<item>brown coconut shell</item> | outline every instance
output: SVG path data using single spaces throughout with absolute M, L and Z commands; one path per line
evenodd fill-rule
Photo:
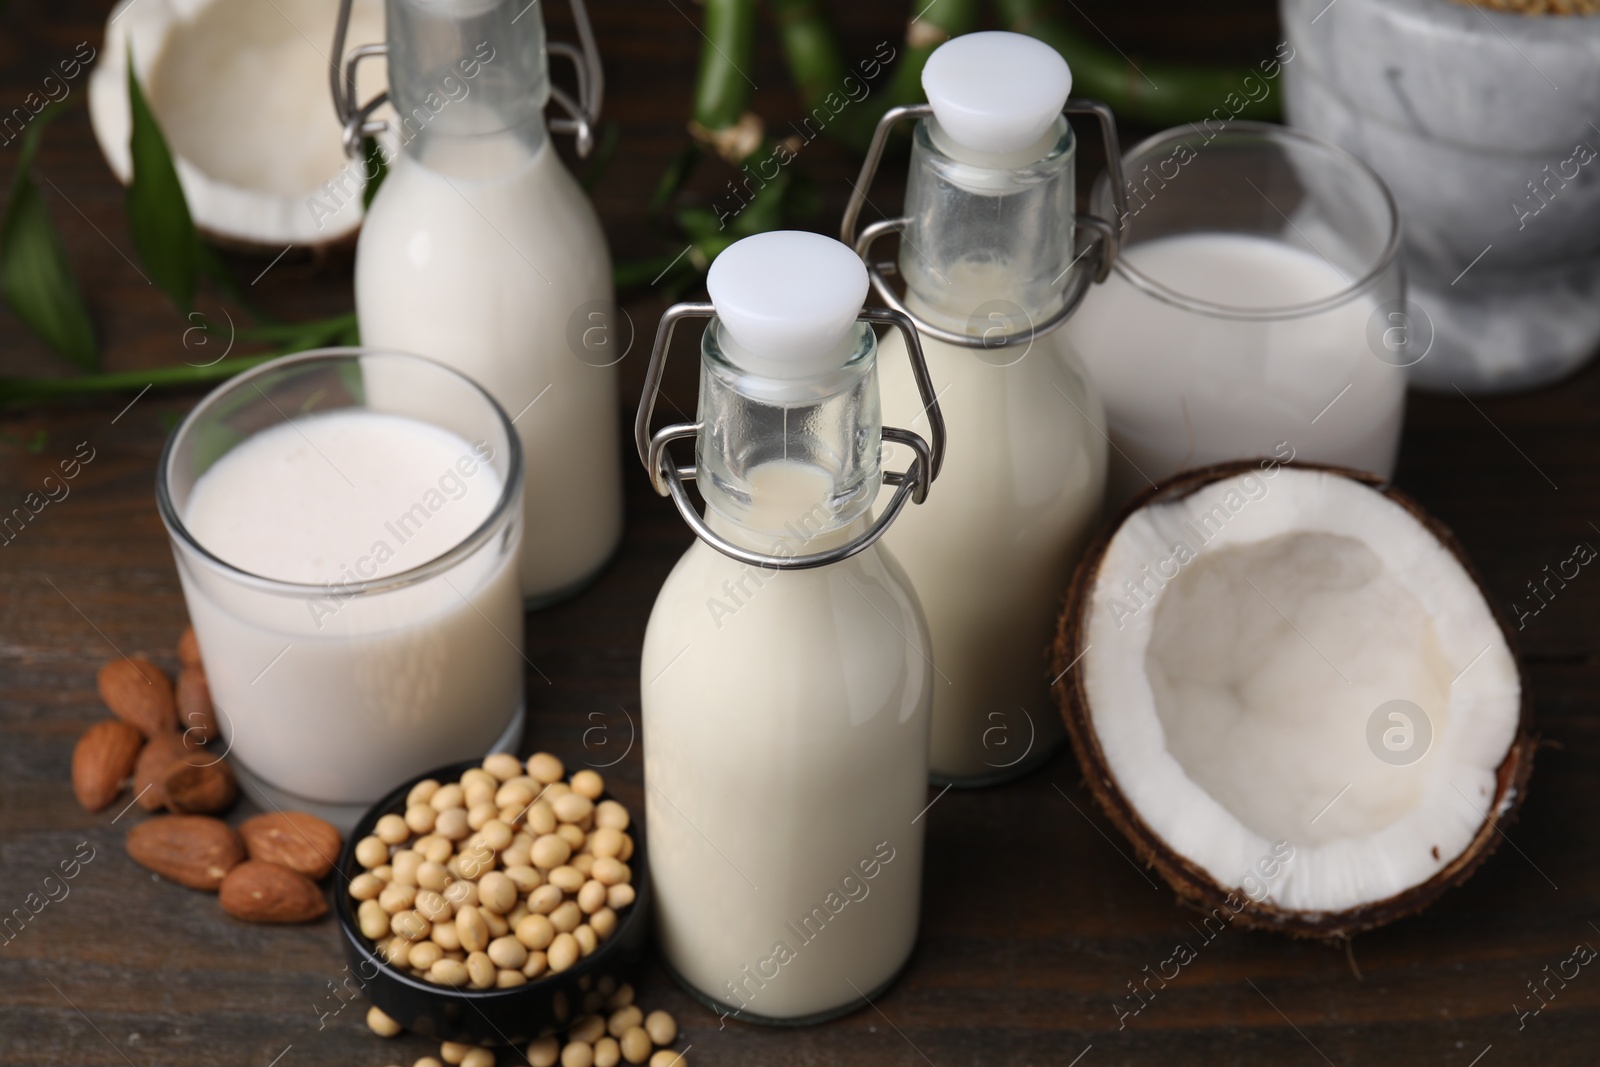
M 1159 874 L 1184 901 L 1208 912 L 1220 909 L 1240 926 L 1276 931 L 1299 937 L 1341 940 L 1422 911 L 1451 888 L 1464 882 L 1496 850 L 1502 829 L 1513 821 L 1523 801 L 1538 739 L 1532 730 L 1532 700 L 1523 663 L 1507 618 L 1487 595 L 1483 597 L 1505 638 L 1518 674 L 1521 697 L 1517 733 L 1497 769 L 1495 793 L 1487 817 L 1463 852 L 1427 880 L 1392 897 L 1341 911 L 1307 911 L 1279 907 L 1268 900 L 1257 903 L 1236 889 L 1222 885 L 1155 833 L 1132 807 L 1114 779 L 1094 729 L 1082 670 L 1067 671 L 1082 651 L 1094 581 L 1112 538 L 1133 513 L 1151 505 L 1182 499 L 1217 481 L 1259 469 L 1263 460 L 1241 460 L 1185 471 L 1139 493 L 1087 548 L 1072 578 L 1051 651 L 1052 674 L 1060 676 L 1051 687 L 1090 791 L 1104 814 L 1130 843 L 1140 860 Z M 1404 508 L 1456 557 L 1481 593 L 1484 582 L 1453 532 L 1412 498 L 1372 473 L 1342 467 L 1290 461 L 1279 466 L 1333 473 L 1363 484 Z

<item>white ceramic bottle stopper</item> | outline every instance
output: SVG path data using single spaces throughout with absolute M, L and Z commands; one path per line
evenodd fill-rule
M 1050 133 L 1069 96 L 1072 80 L 1068 64 L 1054 48 L 1030 36 L 1002 31 L 984 31 L 956 37 L 937 48 L 925 62 L 921 82 L 934 114 L 941 148 L 955 157 L 992 166 L 1006 166 L 1010 157 L 1022 156 L 1018 164 L 1041 158 L 1050 147 L 1039 143 Z
M 730 360 L 751 374 L 779 381 L 799 381 L 843 367 L 854 347 L 851 340 L 870 283 L 861 257 L 838 241 L 809 231 L 773 231 L 746 237 L 727 248 L 712 263 L 706 282 L 711 301 L 732 345 L 727 346 Z

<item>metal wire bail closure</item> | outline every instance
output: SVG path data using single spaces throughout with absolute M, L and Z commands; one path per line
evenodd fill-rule
M 579 98 L 576 102 L 563 90 L 551 84 L 550 96 L 567 115 L 549 120 L 552 132 L 574 134 L 577 154 L 586 159 L 594 146 L 594 130 L 598 123 L 603 99 L 604 75 L 585 0 L 569 0 L 580 43 L 576 46 L 565 42 L 548 42 L 546 52 L 570 59 L 576 68 Z M 362 44 L 347 51 L 345 47 L 353 0 L 340 0 L 332 54 L 343 59 L 343 68 L 335 61 L 330 72 L 330 87 L 335 110 L 342 127 L 342 144 L 348 158 L 359 158 L 363 139 L 383 132 L 389 125 L 370 116 L 389 99 L 387 90 L 361 105 L 355 101 L 356 72 L 361 60 L 387 54 L 387 43 Z
M 946 438 L 945 425 L 913 321 L 902 312 L 884 308 L 864 308 L 856 320 L 891 325 L 903 334 L 916 385 L 929 421 L 932 444 L 912 431 L 891 427 L 882 428 L 882 440 L 911 447 L 915 455 L 905 471 L 883 471 L 884 483 L 898 487 L 882 514 L 858 537 L 834 548 L 806 555 L 779 556 L 743 548 L 715 533 L 695 507 L 684 483 L 697 477 L 695 465 L 679 466 L 668 451 L 673 442 L 698 436 L 702 422 L 669 424 L 652 434 L 650 427 L 673 334 L 678 323 L 687 318 L 715 318 L 715 307 L 709 302 L 682 302 L 669 307 L 663 315 L 656 334 L 634 430 L 636 448 L 658 494 L 671 497 L 683 519 L 701 540 L 728 557 L 767 570 L 800 570 L 826 566 L 846 559 L 877 543 L 908 501 L 921 504 L 942 467 Z
M 1103 282 L 1109 275 L 1120 248 L 1120 220 L 1127 215 L 1126 187 L 1114 117 L 1108 105 L 1088 98 L 1068 98 L 1062 114 L 1096 117 L 1106 150 L 1107 168 L 1116 219 L 1081 213 L 1074 216 L 1078 231 L 1090 235 L 1068 269 L 1061 308 L 1042 322 L 1001 335 L 988 332 L 981 336 L 955 332 L 934 325 L 913 314 L 892 288 L 887 277 L 898 271 L 894 261 L 874 261 L 871 256 L 872 245 L 885 234 L 902 232 L 910 220 L 904 216 L 880 220 L 857 232 L 860 216 L 892 130 L 901 121 L 934 117 L 929 104 L 904 105 L 889 109 L 877 125 L 859 175 L 846 206 L 841 223 L 841 241 L 856 250 L 866 264 L 873 289 L 886 306 L 909 317 L 923 334 L 960 347 L 991 349 L 1030 342 L 1057 329 L 1077 310 L 1092 283 Z M 1092 254 L 1092 259 L 1080 266 L 1079 262 Z

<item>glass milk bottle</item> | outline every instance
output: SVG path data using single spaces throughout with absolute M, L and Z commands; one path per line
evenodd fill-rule
M 580 0 L 573 3 L 586 53 L 578 64 L 587 107 L 580 108 L 550 85 L 541 10 L 520 0 L 386 0 L 387 45 L 354 49 L 346 75 L 363 56 L 386 52 L 393 119 L 387 124 L 368 117 L 382 98 L 355 109 L 335 79 L 335 99 L 346 118 L 346 146 L 357 150 L 364 134 L 400 148 L 366 216 L 356 252 L 356 311 L 364 344 L 422 354 L 443 361 L 481 383 L 512 416 L 526 457 L 521 589 L 532 607 L 558 599 L 584 584 L 606 562 L 621 536 L 622 502 L 615 361 L 605 343 L 614 308 L 609 257 L 595 212 L 552 146 L 542 110 L 552 96 L 574 117 L 552 125 L 578 131 L 580 151 L 586 151 L 599 92 L 599 67 Z M 553 45 L 552 50 L 578 58 L 575 48 Z
M 952 441 L 938 496 L 894 525 L 885 539 L 910 576 L 926 612 L 934 647 L 934 705 L 930 762 L 935 781 L 976 786 L 1017 777 L 1050 756 L 1065 736 L 1048 691 L 1044 656 L 1069 576 L 1098 516 L 1107 462 L 1102 409 L 1087 376 L 1053 331 L 1074 309 L 1098 267 L 1112 256 L 1111 228 L 1089 219 L 1099 255 L 1078 257 L 1074 249 L 1074 135 L 1062 110 L 1099 117 L 1115 158 L 1114 134 L 1103 105 L 1067 100 L 1072 77 L 1055 50 L 1027 36 L 985 31 L 952 39 L 932 53 L 921 77 L 931 105 L 897 109 L 886 115 L 845 217 L 844 236 L 850 241 L 884 139 L 896 121 L 916 116 L 904 217 L 867 226 L 856 245 L 866 255 L 879 235 L 900 231 L 898 271 L 905 281 L 904 308 L 915 321 Z M 893 338 L 886 338 L 882 393 L 885 420 L 917 428 L 926 424 L 919 393 Z M 884 275 L 896 266 L 875 263 L 871 275 L 882 300 L 900 306 Z
M 897 312 L 861 309 L 868 285 L 862 262 L 847 247 L 817 234 L 773 231 L 736 242 L 716 259 L 708 276 L 711 304 L 674 306 L 663 319 L 636 429 L 637 443 L 655 482 L 699 536 L 669 575 L 655 602 L 642 650 L 641 685 L 651 872 L 662 952 L 679 979 L 705 1002 L 738 1019 L 790 1023 L 815 1021 L 855 1009 L 894 979 L 912 949 L 918 920 L 932 669 L 924 616 L 904 572 L 876 541 L 909 501 L 924 497 L 944 443 L 880 424 L 874 321 L 912 329 Z M 674 323 L 693 315 L 713 317 L 702 338 L 698 421 L 649 433 L 649 421 Z M 904 473 L 880 470 L 883 440 L 907 443 L 916 457 Z M 673 440 L 691 437 L 697 442 L 694 467 L 678 467 L 668 451 Z M 703 518 L 690 501 L 682 480 L 693 477 L 708 505 Z M 899 488 L 876 520 L 871 511 L 884 482 Z

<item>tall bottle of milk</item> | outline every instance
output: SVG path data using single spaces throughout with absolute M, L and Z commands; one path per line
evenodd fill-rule
M 906 503 L 925 494 L 943 444 L 880 424 L 876 339 L 868 319 L 912 328 L 898 313 L 860 309 L 869 284 L 861 260 L 844 245 L 814 233 L 774 232 L 743 239 L 717 257 L 708 276 L 711 305 L 676 305 L 664 318 L 637 428 L 637 442 L 659 491 L 670 495 L 698 535 L 658 594 L 644 642 L 641 681 L 650 862 L 663 954 L 685 984 L 725 1014 L 752 1021 L 812 1022 L 854 1009 L 894 979 L 912 949 L 918 918 L 933 666 L 928 631 L 916 597 L 901 568 L 875 541 Z M 702 337 L 698 421 L 647 432 L 672 323 L 696 314 L 714 317 Z M 885 438 L 910 443 L 917 457 L 905 473 L 881 471 L 880 447 Z M 674 440 L 693 437 L 697 462 L 681 469 L 667 451 Z M 894 500 L 877 520 L 870 514 L 882 483 L 899 486 Z M 702 518 L 683 488 L 694 477 L 708 506 Z
M 396 113 L 387 133 L 401 147 L 364 220 L 355 260 L 356 304 L 363 344 L 433 357 L 465 373 L 486 388 L 513 417 L 526 460 L 520 587 L 529 606 L 552 602 L 582 586 L 607 560 L 621 536 L 622 504 L 615 360 L 605 343 L 614 308 L 609 257 L 595 213 L 552 146 L 543 113 L 551 94 L 541 9 L 522 0 L 386 0 L 389 99 Z M 582 80 L 597 94 L 598 59 Z
M 906 284 L 904 303 L 922 331 L 922 344 L 952 440 L 938 496 L 897 523 L 885 539 L 912 579 L 927 616 L 934 647 L 934 700 L 931 767 L 935 781 L 981 786 L 1020 775 L 1053 753 L 1063 739 L 1062 723 L 1049 698 L 1044 654 L 1070 573 L 1098 515 L 1107 461 L 1101 404 L 1077 361 L 1048 329 L 1070 312 L 1074 251 L 1074 135 L 1062 113 L 1072 78 L 1058 52 L 1029 37 L 986 31 L 952 39 L 931 54 L 922 76 L 932 110 L 915 125 L 898 265 Z M 916 428 L 925 424 L 916 386 L 893 338 L 886 338 L 882 393 L 885 420 Z M 986 347 L 988 339 L 1021 334 L 1032 339 Z

